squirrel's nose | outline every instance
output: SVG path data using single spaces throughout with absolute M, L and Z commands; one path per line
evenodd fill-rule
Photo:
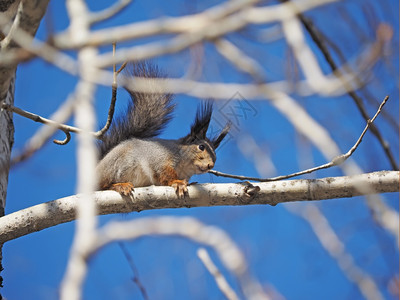
M 209 163 L 208 165 L 208 169 L 211 170 L 214 166 L 214 164 L 213 163 Z

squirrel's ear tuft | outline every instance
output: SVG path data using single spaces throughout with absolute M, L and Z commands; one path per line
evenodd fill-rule
M 211 119 L 213 107 L 213 103 L 209 100 L 206 100 L 208 101 L 202 103 L 198 108 L 196 114 L 195 122 L 194 123 L 191 127 L 191 135 L 194 135 L 201 138 L 201 139 L 205 139 L 206 135 Z
M 212 101 L 208 100 L 202 103 L 197 109 L 195 121 L 191 127 L 191 131 L 188 135 L 181 139 L 181 142 L 185 144 L 191 143 L 197 140 L 202 140 L 206 139 L 206 134 L 211 120 L 213 105 Z
M 212 139 L 211 141 L 212 145 L 213 143 L 214 149 L 217 149 L 220 144 L 227 134 L 228 134 L 231 127 L 231 122 L 228 122 L 218 136 Z

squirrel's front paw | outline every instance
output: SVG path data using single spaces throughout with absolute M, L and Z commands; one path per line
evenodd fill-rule
M 188 196 L 188 191 L 187 186 L 188 184 L 187 180 L 174 180 L 173 182 L 172 180 L 171 187 L 173 187 L 174 188 L 176 193 L 178 197 L 179 198 L 183 198 L 186 196 Z
M 131 182 L 127 182 L 125 183 L 118 183 L 112 184 L 110 188 L 109 189 L 113 190 L 123 195 L 128 196 L 133 192 L 134 188 L 133 184 L 129 183 Z

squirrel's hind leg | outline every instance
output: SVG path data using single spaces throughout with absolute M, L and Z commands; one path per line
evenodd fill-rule
M 123 195 L 128 196 L 133 192 L 134 188 L 133 184 L 129 182 L 126 182 L 122 183 L 117 183 L 113 184 L 108 188 L 111 190 L 113 190 Z

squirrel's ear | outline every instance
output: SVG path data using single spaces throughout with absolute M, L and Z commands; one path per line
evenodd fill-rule
M 207 138 L 206 137 L 206 135 L 211 119 L 213 107 L 213 103 L 209 100 L 206 100 L 208 101 L 202 103 L 197 109 L 195 121 L 193 125 L 191 127 L 191 135 L 203 139 Z
M 217 149 L 220 144 L 225 137 L 228 133 L 231 127 L 231 122 L 228 122 L 218 136 L 212 139 L 211 143 L 213 144 L 215 150 L 216 149 Z
M 207 131 L 210 124 L 213 106 L 213 104 L 210 100 L 206 100 L 208 101 L 202 103 L 197 108 L 196 117 L 192 126 L 190 129 L 190 133 L 189 135 L 194 139 L 199 139 L 204 140 L 206 137 Z
M 206 135 L 211 119 L 212 114 L 213 104 L 210 100 L 202 103 L 197 109 L 195 120 L 188 135 L 181 139 L 181 142 L 186 144 L 191 143 L 197 140 L 202 140 L 206 139 Z

